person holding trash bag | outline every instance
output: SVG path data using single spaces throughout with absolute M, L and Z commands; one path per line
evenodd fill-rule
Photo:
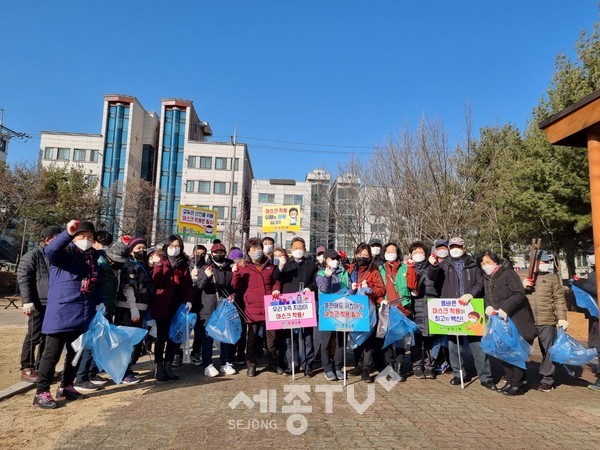
M 378 299 L 381 308 L 386 306 L 395 307 L 403 314 L 408 317 L 412 315 L 411 304 L 411 293 L 417 286 L 417 282 L 415 268 L 415 263 L 411 258 L 404 265 L 400 258 L 401 254 L 398 245 L 394 243 L 388 243 L 383 248 L 384 264 L 379 266 L 379 271 L 385 287 L 385 293 L 384 297 Z M 396 380 L 400 382 L 406 382 L 406 375 L 402 367 L 404 362 L 406 350 L 401 342 L 402 347 L 396 347 L 396 342 L 383 349 L 385 362 L 390 369 L 396 372 L 398 376 Z
M 92 223 L 72 220 L 67 225 L 66 230 L 57 235 L 44 249 L 50 265 L 50 272 L 48 298 L 42 331 L 46 336 L 45 348 L 41 359 L 33 404 L 44 409 L 52 409 L 58 407 L 50 392 L 50 385 L 63 350 L 66 345 L 66 356 L 63 374 L 57 393 L 57 399 L 75 400 L 83 396 L 72 387 L 78 369 L 72 363 L 76 353 L 71 345 L 87 328 L 93 318 L 97 308 L 102 308 L 101 299 L 101 281 L 98 266 L 98 253 L 92 246 L 96 230 Z
M 537 331 L 539 345 L 543 358 L 539 368 L 541 379 L 538 390 L 542 392 L 551 392 L 554 388 L 554 381 L 555 365 L 551 360 L 548 350 L 557 337 L 557 327 L 561 327 L 566 331 L 569 325 L 567 321 L 567 310 L 563 285 L 555 274 L 550 272 L 550 262 L 554 258 L 548 251 L 539 251 L 537 276 L 534 280 L 528 277 L 523 279 L 523 286 L 533 314 Z
M 332 331 L 318 331 L 320 344 L 321 356 L 321 360 L 326 380 L 331 381 L 344 380 L 345 376 L 343 367 L 344 347 L 344 333 Z M 319 270 L 316 276 L 316 282 L 320 293 L 326 294 L 347 293 L 349 286 L 349 276 L 347 271 L 342 267 L 340 255 L 334 249 L 328 249 L 323 252 L 324 260 L 324 267 Z M 332 340 L 334 340 L 335 350 L 333 358 L 331 354 L 331 348 Z
M 171 235 L 163 246 L 161 254 L 157 251 L 150 259 L 153 268 L 152 279 L 156 292 L 151 301 L 151 314 L 157 325 L 157 336 L 155 344 L 156 379 L 160 381 L 175 380 L 179 378 L 172 370 L 174 358 L 178 347 L 169 337 L 169 328 L 172 320 L 181 304 L 185 304 L 188 311 L 191 310 L 193 298 L 193 289 L 189 266 L 189 258 L 183 251 L 184 247 L 182 238 L 177 235 Z
M 221 243 L 211 246 L 211 262 L 200 269 L 198 276 L 197 286 L 201 293 L 201 304 L 198 321 L 200 325 L 196 325 L 194 329 L 199 333 L 194 339 L 200 338 L 202 363 L 205 376 L 216 377 L 220 372 L 229 375 L 233 375 L 237 373 L 233 366 L 233 356 L 234 344 L 220 343 L 220 370 L 216 369 L 212 361 L 213 354 L 213 338 L 206 333 L 206 325 L 210 317 L 217 308 L 218 299 L 226 300 L 233 293 L 232 282 L 233 276 L 232 269 L 233 261 L 225 257 L 227 248 Z
M 458 299 L 458 304 L 467 305 L 471 299 L 483 296 L 484 284 L 483 273 L 480 266 L 475 259 L 466 253 L 465 241 L 460 237 L 454 237 L 449 240 L 449 257 L 441 260 L 430 255 L 429 261 L 431 265 L 428 274 L 433 281 L 441 285 L 441 298 Z M 497 390 L 496 386 L 493 382 L 491 368 L 488 355 L 482 351 L 480 346 L 481 336 L 468 336 L 467 339 L 469 347 L 472 353 L 479 380 L 482 386 L 491 390 Z M 448 344 L 449 359 L 451 364 L 453 377 L 449 382 L 453 385 L 461 385 L 461 370 L 464 371 L 459 362 L 459 347 L 454 339 L 449 339 Z
M 252 377 L 256 376 L 256 368 L 257 358 L 262 348 L 262 333 L 266 331 L 267 339 L 268 366 L 272 367 L 276 364 L 277 358 L 275 330 L 265 330 L 265 318 L 264 295 L 278 295 L 280 290 L 280 282 L 274 279 L 275 268 L 270 260 L 263 252 L 261 239 L 255 238 L 249 238 L 245 245 L 246 258 L 232 266 L 233 277 L 232 282 L 232 287 L 243 296 L 245 308 L 245 320 L 248 324 L 247 329 L 246 354 L 247 362 L 247 376 Z
M 369 299 L 374 306 L 378 304 L 380 299 L 387 293 L 377 266 L 373 261 L 371 251 L 371 247 L 365 243 L 360 243 L 357 247 L 355 253 L 355 263 L 351 265 L 348 270 L 350 274 L 351 285 L 351 289 L 354 294 L 361 293 L 368 295 Z M 370 374 L 373 368 L 373 358 L 376 344 L 374 331 L 361 346 L 355 351 L 355 358 L 362 357 L 362 365 L 359 358 L 356 363 L 356 368 L 360 367 L 362 380 L 369 384 L 374 381 Z
M 526 297 L 522 282 L 513 268 L 492 251 L 486 249 L 477 259 L 484 273 L 486 315 L 490 316 L 497 314 L 502 320 L 510 317 L 522 338 L 531 345 L 536 336 L 536 328 L 531 309 Z M 508 396 L 522 395 L 524 393 L 523 382 L 525 371 L 519 367 L 502 361 L 506 385 L 497 391 Z

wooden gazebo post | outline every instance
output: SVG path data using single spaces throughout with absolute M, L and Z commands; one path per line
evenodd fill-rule
M 545 133 L 550 143 L 554 145 L 561 145 L 575 147 L 587 147 L 588 151 L 593 233 L 595 254 L 600 256 L 600 89 L 580 100 L 556 114 L 541 122 L 539 126 Z M 600 271 L 596 271 L 597 282 L 600 283 Z

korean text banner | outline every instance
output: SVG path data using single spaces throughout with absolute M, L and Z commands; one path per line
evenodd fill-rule
M 315 327 L 317 324 L 317 320 L 315 308 L 315 297 L 313 292 L 298 292 L 296 293 L 280 294 L 274 297 L 269 295 L 264 296 L 265 308 L 266 330 L 272 330 L 305 327 Z
M 185 236 L 198 237 L 210 239 L 216 238 L 217 232 L 217 226 L 218 214 L 216 211 L 195 207 L 179 205 L 177 225 L 179 234 Z
M 367 296 L 363 295 L 323 294 L 319 293 L 319 331 L 328 331 L 366 332 L 370 331 L 369 312 L 369 301 Z
M 457 335 L 482 336 L 485 323 L 484 304 L 484 300 L 480 298 L 473 299 L 466 305 L 460 305 L 457 299 L 452 299 L 430 298 L 427 300 L 429 333 L 439 335 Z
M 262 232 L 288 231 L 300 231 L 300 205 L 284 206 L 264 206 L 262 212 Z

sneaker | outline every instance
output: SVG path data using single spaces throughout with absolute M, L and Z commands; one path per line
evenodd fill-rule
M 97 375 L 93 375 L 95 376 L 90 377 L 90 382 L 97 386 L 102 386 L 109 382 L 108 381 L 108 380 Z
M 452 370 L 451 369 L 450 366 L 445 360 L 441 365 L 437 365 L 435 368 L 435 372 L 439 373 L 437 374 L 442 374 L 447 373 Z
M 237 372 L 235 368 L 233 367 L 231 363 L 227 362 L 227 363 L 221 365 L 219 371 L 220 373 L 228 375 L 233 375 L 237 374 Z
M 96 391 L 101 388 L 87 380 L 86 381 L 76 382 L 74 385 L 75 390 L 80 393 L 88 393 Z
M 324 376 L 327 381 L 337 381 L 338 379 L 336 375 L 333 371 L 329 371 L 325 373 Z
M 424 378 L 429 379 L 436 379 L 436 376 L 434 371 L 430 369 L 425 369 L 424 374 Z
M 181 359 L 179 355 L 177 353 L 174 357 L 174 359 L 172 365 L 174 367 L 179 367 L 181 364 Z
M 593 391 L 598 392 L 600 392 L 600 379 L 598 379 L 595 383 L 588 385 L 588 388 Z
M 414 368 L 413 373 L 415 378 L 418 379 L 425 379 L 426 377 L 424 372 L 422 368 L 420 367 L 416 367 L 418 368 Z
M 73 385 L 64 387 L 60 387 L 57 389 L 56 400 L 75 400 L 85 398 L 85 396 L 76 390 Z
M 335 374 L 338 379 L 339 380 L 343 380 L 348 377 L 347 376 L 344 370 L 336 370 Z
M 31 383 L 35 383 L 37 381 L 38 373 L 35 369 L 36 368 L 26 368 L 21 370 L 21 373 L 20 378 L 24 381 Z
M 539 383 L 541 384 L 538 387 L 538 391 L 543 392 L 550 392 L 556 388 L 554 386 L 543 383 Z
M 198 355 L 192 355 L 191 358 L 191 362 L 194 366 L 198 366 L 202 365 L 202 361 L 200 356 Z
M 122 381 L 123 384 L 135 384 L 140 382 L 140 380 L 137 376 L 133 374 L 128 374 L 130 375 L 125 376 Z
M 51 393 L 47 391 L 34 395 L 33 404 L 35 406 L 44 409 L 55 409 L 57 406 L 57 404 L 52 397 Z
M 204 375 L 210 377 L 215 377 L 219 375 L 219 371 L 215 368 L 213 364 L 210 364 L 210 365 L 206 367 L 204 371 Z

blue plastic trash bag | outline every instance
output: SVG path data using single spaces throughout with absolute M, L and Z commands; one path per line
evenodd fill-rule
M 91 348 L 94 360 L 100 370 L 105 370 L 117 385 L 121 383 L 130 361 L 133 347 L 141 341 L 145 337 L 147 330 L 140 328 L 133 327 L 117 326 L 110 324 L 100 311 L 98 311 L 89 326 L 87 331 L 81 336 L 81 348 Z
M 588 293 L 582 289 L 576 286 L 572 285 L 571 288 L 575 297 L 576 303 L 580 308 L 587 309 L 593 317 L 599 318 L 599 310 L 598 305 L 592 296 Z
M 179 344 L 183 343 L 185 336 L 186 320 L 188 321 L 190 330 L 194 330 L 193 329 L 196 323 L 197 317 L 196 313 L 188 313 L 187 309 L 185 304 L 181 304 L 171 322 L 169 330 L 169 339 L 175 343 Z
M 370 331 L 366 332 L 352 332 L 348 334 L 348 341 L 352 349 L 356 349 L 364 343 L 374 331 L 377 323 L 377 313 L 376 309 L 369 300 L 369 315 Z
M 237 343 L 241 336 L 242 326 L 238 311 L 232 302 L 225 300 L 224 299 L 210 317 L 206 325 L 206 333 L 216 341 L 231 344 Z
M 566 332 L 561 326 L 557 333 L 557 337 L 551 347 L 549 348 L 550 358 L 553 362 L 572 365 L 583 365 L 599 355 L 595 348 L 586 348 L 579 342 L 568 334 Z
M 411 343 L 414 343 L 414 333 L 418 328 L 417 324 L 408 318 L 397 308 L 393 306 L 389 308 L 389 317 L 388 326 L 384 341 L 383 348 L 385 348 L 403 339 L 410 334 L 411 337 Z
M 481 338 L 481 349 L 489 355 L 508 363 L 526 370 L 526 362 L 532 350 L 531 345 L 526 342 L 520 335 L 516 327 L 510 317 L 505 320 L 496 315 L 491 316 L 487 326 L 485 335 Z

